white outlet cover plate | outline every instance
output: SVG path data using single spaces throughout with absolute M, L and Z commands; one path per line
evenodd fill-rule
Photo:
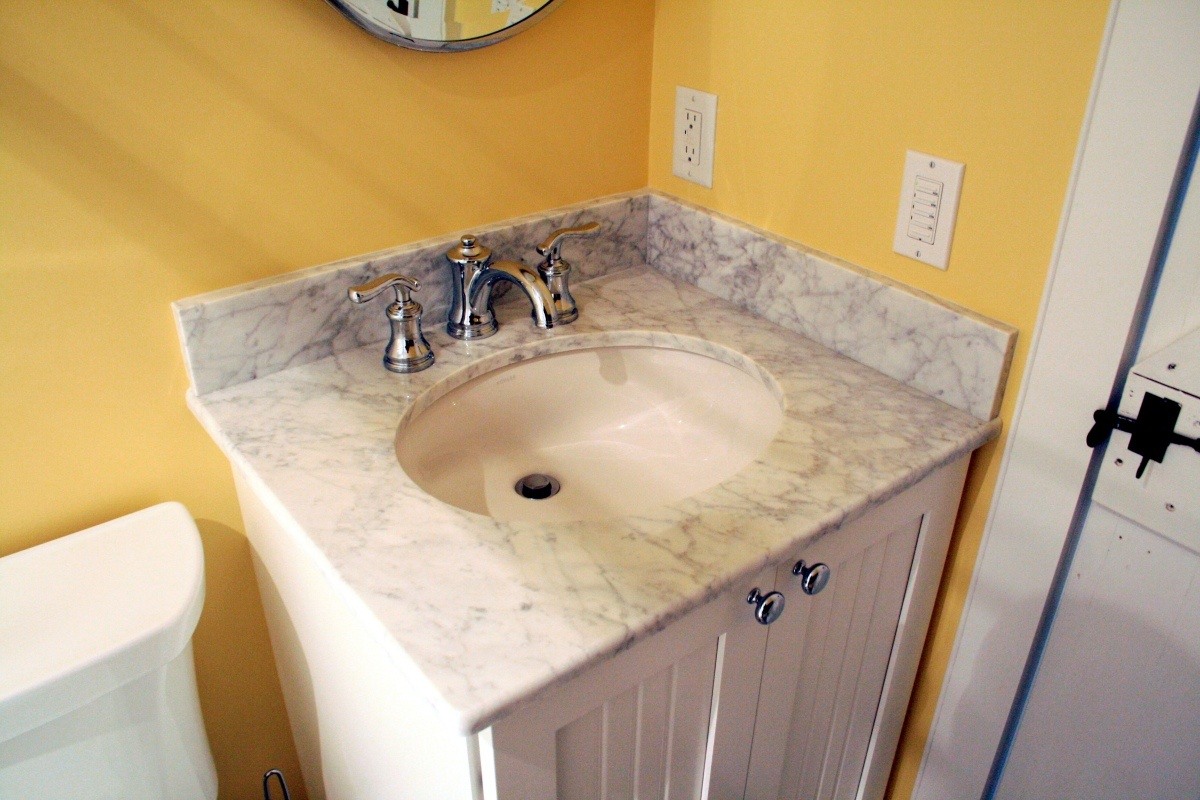
M 964 164 L 912 150 L 907 152 L 901 189 L 893 247 L 895 252 L 941 269 L 947 269 L 964 171 Z
M 713 186 L 713 164 L 717 102 L 717 95 L 677 85 L 675 111 L 675 128 L 673 140 L 673 173 L 677 176 L 709 188 Z M 689 159 L 684 147 L 684 132 L 688 125 L 688 111 L 697 112 L 701 115 L 699 151 L 698 158 Z

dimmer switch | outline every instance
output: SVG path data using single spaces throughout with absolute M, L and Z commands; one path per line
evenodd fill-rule
M 903 179 L 893 246 L 895 252 L 942 269 L 947 268 L 949 254 L 964 169 L 963 164 L 908 150 Z

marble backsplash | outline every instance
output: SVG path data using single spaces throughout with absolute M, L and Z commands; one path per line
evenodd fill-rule
M 361 307 L 348 301 L 347 289 L 388 272 L 399 272 L 420 281 L 422 287 L 413 297 L 424 306 L 424 326 L 443 325 L 449 305 L 451 272 L 442 256 L 458 239 L 447 236 L 393 248 L 177 301 L 173 306 L 189 374 L 195 393 L 201 395 L 388 338 L 389 329 L 382 300 Z M 553 230 L 595 220 L 603 225 L 599 235 L 572 239 L 563 252 L 573 267 L 572 284 L 635 265 L 644 265 L 649 196 L 642 192 L 588 202 L 472 229 L 496 256 L 536 264 L 540 258 L 533 248 Z
M 717 213 L 656 194 L 650 197 L 647 255 L 649 265 L 742 307 L 983 420 L 997 416 L 1017 330 L 951 305 L 840 260 L 834 259 Z
M 474 230 L 498 257 L 537 261 L 533 246 L 553 229 L 596 219 L 604 226 L 597 236 L 573 240 L 566 249 L 574 284 L 631 266 L 647 265 L 732 302 L 983 420 L 996 416 L 1015 340 L 1016 330 L 727 217 L 654 192 L 642 191 L 558 209 Z M 200 395 L 388 338 L 388 326 L 381 307 L 357 307 L 346 299 L 346 288 L 389 271 L 403 272 L 423 283 L 416 297 L 424 305 L 426 326 L 440 325 L 449 303 L 449 270 L 441 256 L 455 241 L 450 237 L 416 243 L 178 301 L 174 307 L 194 392 Z

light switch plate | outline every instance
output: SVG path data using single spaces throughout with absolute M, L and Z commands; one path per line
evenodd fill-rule
M 717 99 L 716 95 L 678 85 L 676 93 L 674 146 L 673 153 L 673 173 L 677 176 L 709 188 L 713 182 L 713 164 Z
M 914 151 L 908 151 L 902 184 L 893 247 L 895 252 L 941 269 L 947 269 L 964 169 L 964 164 Z

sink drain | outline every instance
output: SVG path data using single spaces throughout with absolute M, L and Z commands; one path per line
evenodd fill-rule
M 545 499 L 554 495 L 560 491 L 561 485 L 557 479 L 544 474 L 534 473 L 523 477 L 517 481 L 514 487 L 515 491 L 523 497 L 536 500 Z

